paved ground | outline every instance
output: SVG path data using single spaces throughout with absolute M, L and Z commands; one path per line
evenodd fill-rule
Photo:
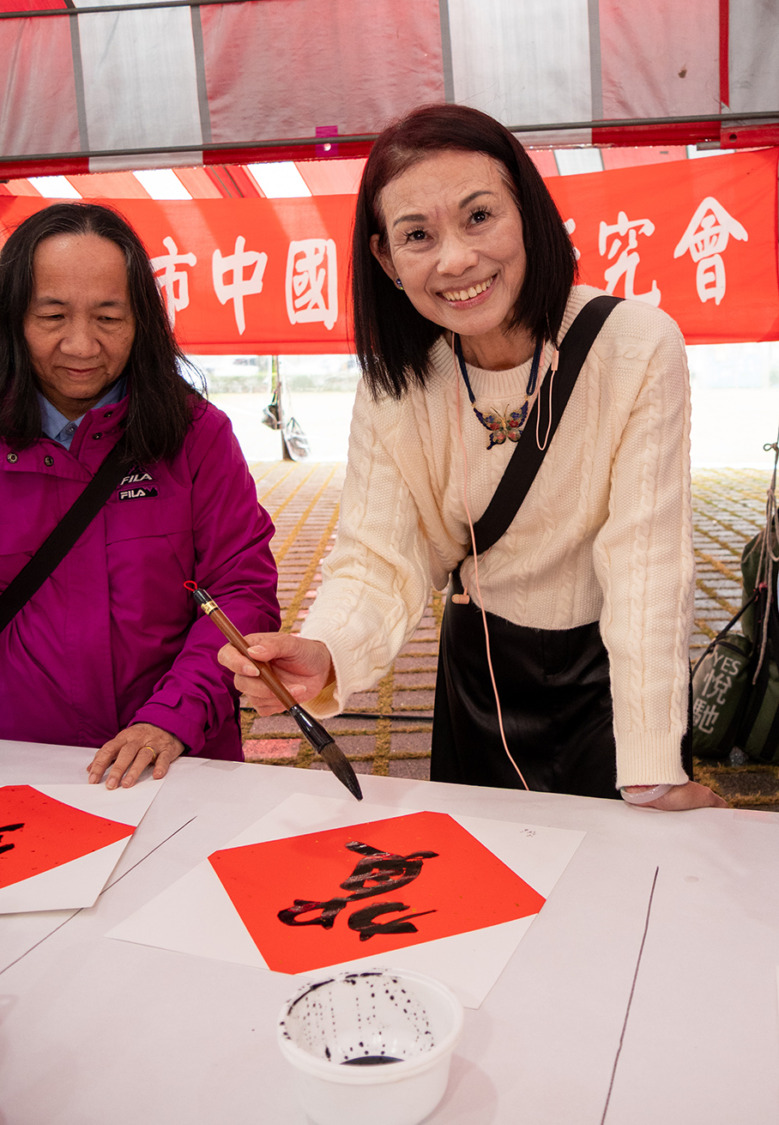
M 434 595 L 419 627 L 385 679 L 372 691 L 351 699 L 348 711 L 326 725 L 359 773 L 420 778 L 429 777 L 429 743 L 441 599 Z M 261 502 L 271 514 L 277 530 L 272 545 L 280 571 L 279 590 L 284 630 L 297 632 L 321 580 L 320 561 L 332 545 L 337 524 L 344 467 L 341 463 L 279 462 L 256 462 L 252 466 Z M 740 555 L 743 545 L 763 524 L 768 473 L 753 469 L 696 470 L 693 475 L 697 577 L 694 632 L 690 643 L 693 661 L 740 606 Z M 302 768 L 326 768 L 300 737 L 294 721 L 284 715 L 262 720 L 249 709 L 243 711 L 244 751 L 248 760 Z M 698 776 L 715 787 L 737 806 L 779 811 L 779 768 L 751 765 L 740 767 L 699 765 Z

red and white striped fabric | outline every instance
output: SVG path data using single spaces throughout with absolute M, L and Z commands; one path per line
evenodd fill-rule
M 162 8 L 137 0 L 0 0 L 0 177 L 251 161 L 364 155 L 376 133 L 392 118 L 423 102 L 449 100 L 480 107 L 514 129 L 524 142 L 557 147 L 570 143 L 619 145 L 721 142 L 727 148 L 779 144 L 779 6 L 760 0 L 453 0 L 205 0 Z

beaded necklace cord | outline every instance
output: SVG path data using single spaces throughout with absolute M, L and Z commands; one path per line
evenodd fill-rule
M 537 342 L 534 353 L 524 401 L 518 410 L 509 411 L 508 405 L 503 413 L 496 410 L 484 414 L 477 409 L 474 396 L 468 376 L 459 336 L 455 334 L 452 342 L 473 411 L 479 421 L 489 432 L 488 450 L 494 446 L 503 444 L 507 440 L 517 442 L 521 436 L 529 412 L 529 401 L 536 389 L 538 374 L 543 347 L 543 339 Z

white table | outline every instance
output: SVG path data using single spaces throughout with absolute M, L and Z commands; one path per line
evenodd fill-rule
M 428 810 L 585 830 L 587 836 L 481 1009 L 469 1010 L 445 1099 L 429 1121 L 438 1125 L 774 1125 L 779 1119 L 779 1032 L 776 1001 L 779 954 L 779 815 L 709 810 L 674 815 L 636 809 L 614 802 L 363 776 L 366 803 L 405 810 Z M 107 938 L 105 933 L 295 791 L 341 797 L 340 786 L 328 772 L 186 760 L 178 762 L 126 850 L 96 906 L 83 911 L 0 916 L 0 1125 L 305 1125 L 295 1101 L 293 1080 L 275 1045 L 275 1020 L 282 1003 L 298 987 L 295 978 Z M 0 742 L 0 784 L 82 782 L 86 751 Z

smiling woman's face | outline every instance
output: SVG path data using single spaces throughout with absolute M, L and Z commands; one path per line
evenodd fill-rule
M 420 160 L 387 184 L 378 198 L 387 231 L 387 245 L 382 251 L 378 234 L 373 236 L 371 249 L 390 278 L 400 278 L 408 298 L 423 317 L 459 335 L 482 366 L 491 367 L 490 357 L 505 356 L 507 343 L 515 334 L 510 327 L 526 268 L 522 218 L 500 164 L 485 154 L 446 149 Z M 527 341 L 523 341 L 520 349 L 523 360 Z
M 128 361 L 135 335 L 135 319 L 131 307 L 124 253 L 114 242 L 94 234 L 60 234 L 42 240 L 35 251 L 33 261 L 33 293 L 24 321 L 24 333 L 38 387 L 45 397 L 66 417 L 74 421 L 99 401 L 109 386 L 119 378 Z

